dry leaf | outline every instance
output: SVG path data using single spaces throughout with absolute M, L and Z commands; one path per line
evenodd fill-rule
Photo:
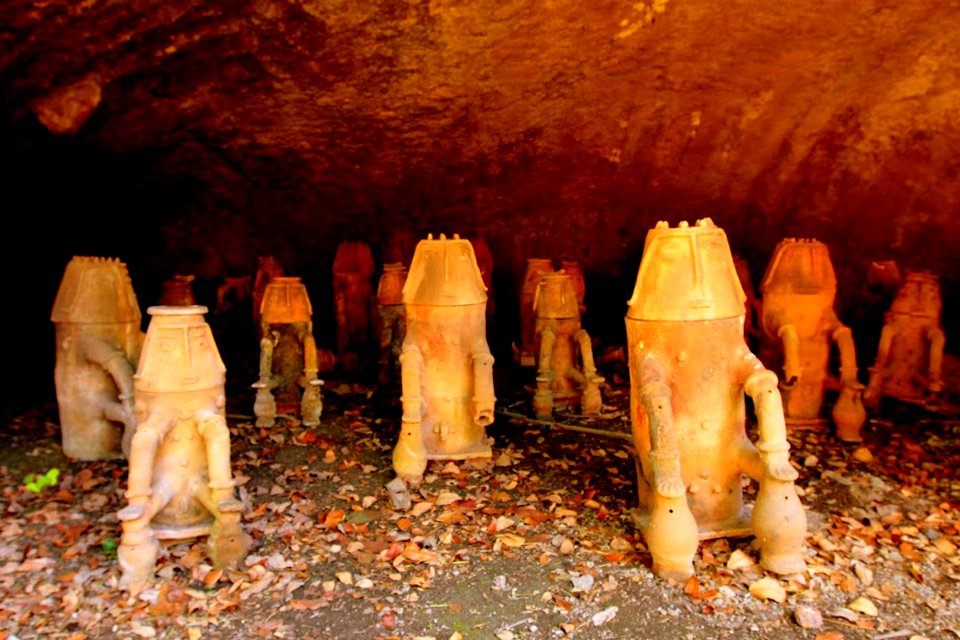
M 457 494 L 453 492 L 443 492 L 437 497 L 435 502 L 436 506 L 445 506 L 462 500 L 462 497 Z
M 875 604 L 867 598 L 860 596 L 847 605 L 848 609 L 873 617 L 878 616 L 878 610 Z
M 773 600 L 779 603 L 783 603 L 786 599 L 786 594 L 785 590 L 776 579 L 766 576 L 750 584 L 749 591 L 753 596 L 763 600 Z
M 494 528 L 494 532 L 500 532 L 506 529 L 515 524 L 515 521 L 511 519 L 504 516 L 500 516 L 493 522 Z
M 864 447 L 859 447 L 853 452 L 852 457 L 858 461 L 867 463 L 872 462 L 874 458 L 871 452 L 868 448 Z
M 948 539 L 946 538 L 939 538 L 933 541 L 933 545 L 945 556 L 952 557 L 957 554 L 957 545 Z
M 739 570 L 751 568 L 756 565 L 755 561 L 746 553 L 744 551 L 737 549 L 732 552 L 726 564 L 726 568 L 733 570 Z
M 425 513 L 430 510 L 434 507 L 433 503 L 429 501 L 423 501 L 414 505 L 410 512 L 411 516 L 417 517 Z
M 841 633 L 837 631 L 830 631 L 815 635 L 815 640 L 844 640 L 845 636 Z
M 562 555 L 571 555 L 574 551 L 575 547 L 573 542 L 569 538 L 565 538 L 561 543 L 559 547 L 559 550 Z
M 338 572 L 334 576 L 342 583 L 348 585 L 353 585 L 353 577 L 351 573 L 346 571 Z
M 806 629 L 820 629 L 823 625 L 823 617 L 820 611 L 816 608 L 805 605 L 797 605 L 795 612 L 795 619 L 800 627 Z
M 510 533 L 506 533 L 497 537 L 503 544 L 509 547 L 515 548 L 523 546 L 526 541 L 524 538 L 518 535 Z

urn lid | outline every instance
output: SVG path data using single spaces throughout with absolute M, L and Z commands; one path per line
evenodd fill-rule
M 683 221 L 673 228 L 663 220 L 648 232 L 634 291 L 628 303 L 627 319 L 661 321 L 686 321 L 709 320 L 742 317 L 745 313 L 745 296 L 735 268 L 726 235 L 709 217 L 696 221 L 694 227 Z

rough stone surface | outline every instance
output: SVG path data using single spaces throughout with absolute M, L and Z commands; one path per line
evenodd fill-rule
M 784 236 L 813 236 L 830 244 L 840 282 L 841 312 L 866 313 L 856 295 L 870 259 L 891 258 L 944 275 L 945 327 L 955 318 L 960 226 L 950 223 L 960 204 L 960 54 L 960 2 L 872 0 L 856 3 L 683 0 L 513 0 L 245 1 L 89 2 L 12 0 L 0 8 L 0 137 L 11 215 L 24 222 L 30 239 L 50 237 L 49 217 L 63 216 L 56 233 L 24 265 L 40 268 L 41 308 L 71 254 L 118 255 L 127 260 L 146 304 L 161 280 L 178 270 L 204 276 L 251 272 L 257 253 L 276 253 L 290 272 L 324 282 L 337 244 L 346 237 L 368 240 L 380 253 L 393 229 L 484 234 L 497 264 L 495 289 L 507 299 L 516 293 L 525 258 L 536 255 L 580 260 L 599 304 L 589 305 L 600 333 L 622 330 L 623 301 L 639 260 L 645 231 L 662 217 L 675 222 L 710 214 L 759 276 L 774 245 Z

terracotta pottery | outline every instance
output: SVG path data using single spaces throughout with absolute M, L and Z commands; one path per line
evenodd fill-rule
M 875 362 L 870 371 L 870 377 L 864 400 L 869 406 L 876 406 L 883 395 L 907 402 L 936 405 L 936 396 L 943 390 L 941 372 L 945 335 L 941 323 L 942 300 L 938 278 L 933 274 L 908 271 L 885 318 Z
M 575 294 L 579 310 L 581 316 L 585 313 L 586 309 L 584 302 L 586 290 L 586 285 L 583 271 L 578 262 L 563 260 L 561 263 L 561 271 L 570 276 Z
M 322 408 L 322 381 L 318 380 L 318 352 L 313 334 L 312 307 L 306 288 L 300 277 L 279 276 L 273 278 L 265 290 L 260 312 L 261 324 L 259 379 L 253 386 L 257 391 L 254 407 L 257 426 L 266 427 L 273 426 L 277 412 L 294 412 L 299 407 L 303 424 L 313 426 L 318 425 Z
M 371 280 L 375 267 L 371 251 L 368 245 L 362 242 L 345 241 L 339 245 L 333 264 L 333 280 L 335 308 L 337 323 L 337 334 L 338 348 L 341 355 L 359 350 L 363 350 L 370 338 L 371 330 L 371 307 L 373 303 L 373 289 Z
M 384 265 L 384 271 L 380 279 L 377 296 L 381 328 L 381 336 L 380 385 L 397 384 L 400 380 L 400 355 L 403 341 L 406 331 L 406 319 L 402 295 L 402 290 L 407 278 L 407 269 L 400 263 L 389 263 Z
M 836 343 L 840 358 L 840 382 L 852 391 L 844 395 L 844 405 L 858 402 L 863 385 L 858 382 L 855 347 L 851 330 L 840 322 L 834 310 L 837 284 L 827 246 L 813 239 L 784 239 L 776 248 L 761 284 L 762 312 L 761 359 L 769 366 L 783 371 L 781 387 L 787 424 L 791 426 L 816 426 L 826 423 L 821 415 L 824 393 L 828 380 L 828 366 L 832 341 Z M 858 413 L 855 407 L 847 407 L 838 413 L 845 425 L 840 433 L 844 440 L 860 441 L 860 425 L 852 423 Z
M 127 506 L 118 513 L 123 532 L 117 556 L 122 570 L 121 587 L 136 592 L 153 580 L 160 540 L 183 540 L 207 535 L 211 561 L 217 568 L 234 567 L 245 557 L 249 542 L 240 525 L 242 505 L 234 496 L 230 457 L 230 436 L 224 413 L 225 401 L 225 369 L 208 325 L 203 318 L 206 307 L 159 306 L 148 309 L 151 319 L 135 379 L 137 425 L 130 446 Z
M 259 331 L 261 325 L 260 314 L 264 293 L 269 282 L 276 277 L 282 276 L 284 272 L 282 267 L 275 257 L 271 256 L 260 256 L 258 259 L 258 266 L 253 283 L 252 292 L 253 320 Z
M 161 283 L 161 293 L 159 305 L 168 306 L 192 306 L 196 304 L 192 284 L 195 279 L 195 275 L 183 274 L 177 274 L 172 278 Z
M 745 295 L 745 334 L 748 344 L 754 346 L 758 345 L 761 331 L 760 326 L 760 318 L 762 314 L 762 309 L 753 282 L 748 261 L 744 258 L 734 255 L 733 259 L 738 278 Z
M 535 350 L 535 313 L 533 307 L 534 300 L 540 280 L 544 274 L 553 272 L 552 260 L 543 258 L 529 258 L 527 262 L 520 298 L 520 316 L 521 332 L 520 349 L 517 355 L 520 365 L 532 367 L 537 365 Z
M 674 229 L 663 221 L 649 231 L 626 321 L 631 375 L 631 410 L 638 461 L 638 486 L 640 505 L 636 519 L 654 560 L 654 570 L 660 577 L 682 580 L 690 576 L 698 539 L 763 532 L 762 565 L 777 573 L 793 573 L 805 567 L 801 548 L 806 521 L 802 510 L 795 512 L 793 480 L 798 476 L 789 460 L 783 411 L 776 375 L 765 369 L 744 342 L 744 295 L 736 273 L 725 233 L 706 218 L 691 227 L 684 222 Z M 752 398 L 759 421 L 759 439 L 755 447 L 746 434 L 744 393 Z M 761 483 L 752 521 L 741 490 L 743 474 Z M 778 509 L 780 500 L 788 511 Z
M 534 407 L 539 417 L 551 416 L 554 406 L 568 407 L 579 403 L 584 414 L 599 414 L 602 402 L 599 386 L 604 380 L 596 373 L 590 336 L 581 326 L 579 306 L 573 278 L 564 271 L 544 275 L 541 279 L 534 299 L 536 343 L 535 347 L 538 358 L 537 387 L 534 397 Z
M 486 291 L 487 295 L 486 313 L 489 319 L 493 314 L 495 310 L 493 287 L 493 275 L 494 265 L 493 256 L 488 244 L 483 237 L 477 237 L 471 241 Z
M 82 460 L 101 460 L 121 457 L 124 443 L 131 437 L 134 425 L 133 404 L 133 375 L 142 345 L 141 314 L 126 266 L 118 260 L 92 257 L 74 257 L 67 266 L 50 316 L 55 325 L 56 349 L 55 382 L 64 455 Z
M 491 440 L 486 437 L 485 429 L 494 419 L 493 359 L 486 340 L 485 290 L 471 243 L 455 234 L 451 240 L 441 234 L 438 240 L 430 236 L 418 243 L 403 292 L 407 329 L 400 356 L 402 384 L 402 421 L 400 438 L 393 454 L 394 470 L 410 484 L 419 483 L 428 460 L 462 459 L 491 456 Z

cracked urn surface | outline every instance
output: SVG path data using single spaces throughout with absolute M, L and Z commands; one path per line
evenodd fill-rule
M 55 324 L 56 348 L 55 382 L 64 454 L 81 460 L 99 460 L 121 457 L 123 446 L 133 431 L 133 376 L 144 337 L 140 329 L 141 313 L 125 264 L 117 260 L 91 257 L 74 257 L 67 265 L 50 317 Z
M 190 274 L 177 274 L 172 278 L 161 283 L 161 295 L 159 301 L 159 305 L 164 306 L 191 306 L 196 305 L 196 300 L 194 295 L 192 283 L 195 279 L 195 276 Z
M 380 337 L 381 358 L 380 363 L 380 385 L 396 384 L 400 379 L 400 354 L 406 330 L 406 318 L 403 302 L 402 292 L 407 276 L 407 270 L 402 263 L 386 263 L 380 279 L 377 294 L 381 328 Z
M 590 336 L 581 326 L 579 301 L 574 278 L 562 271 L 543 275 L 538 286 L 533 306 L 535 313 L 535 351 L 538 363 L 537 380 L 537 389 L 534 396 L 534 407 L 537 415 L 543 417 L 551 416 L 554 406 L 570 406 L 579 403 L 584 414 L 599 414 L 602 402 L 599 386 L 604 379 L 597 375 Z
M 418 243 L 403 292 L 408 327 L 400 355 L 403 411 L 400 437 L 393 454 L 394 469 L 399 476 L 412 483 L 419 483 L 428 459 L 461 459 L 491 456 L 491 446 L 484 430 L 494 419 L 493 359 L 486 338 L 486 293 L 471 243 L 454 235 L 451 240 L 442 235 L 436 240 L 432 235 Z
M 123 531 L 117 557 L 122 570 L 121 587 L 136 592 L 153 579 L 161 540 L 184 540 L 207 534 L 211 559 L 216 567 L 236 566 L 244 557 L 249 543 L 240 525 L 242 505 L 234 496 L 230 457 L 230 438 L 225 416 L 225 369 L 208 324 L 203 319 L 206 307 L 156 307 L 148 309 L 151 318 L 135 380 L 137 425 L 130 445 L 127 506 L 118 513 Z
M 907 402 L 936 404 L 936 395 L 942 391 L 941 366 L 946 338 L 941 323 L 941 294 L 939 280 L 936 275 L 908 271 L 885 318 L 874 366 L 870 370 L 870 377 L 865 399 L 868 405 L 877 405 L 883 395 Z
M 681 580 L 691 576 L 698 539 L 754 533 L 760 542 L 762 566 L 777 573 L 793 573 L 806 567 L 801 552 L 807 521 L 792 482 L 798 475 L 790 464 L 782 406 L 776 378 L 749 350 L 743 337 L 744 299 L 725 233 L 706 218 L 689 227 L 684 221 L 676 229 L 661 221 L 649 232 L 626 319 L 631 377 L 631 412 L 638 463 L 639 510 L 636 519 L 653 557 L 655 574 L 665 578 Z M 752 398 L 759 421 L 759 439 L 756 446 L 748 439 L 745 428 L 745 393 Z M 759 482 L 760 490 L 751 516 L 744 503 L 741 478 L 744 474 Z
M 840 322 L 834 310 L 837 283 L 827 245 L 812 239 L 789 239 L 782 240 L 776 247 L 761 284 L 762 300 L 761 360 L 768 365 L 782 372 L 781 385 L 786 420 L 789 425 L 811 425 L 821 423 L 821 408 L 827 383 L 831 341 L 836 343 L 840 358 L 840 380 L 844 389 L 834 411 L 839 437 L 844 440 L 859 441 L 861 428 L 866 416 L 860 399 L 863 386 L 858 382 L 855 347 L 851 330 Z
M 545 274 L 553 272 L 552 260 L 544 258 L 529 258 L 526 262 L 526 266 L 520 296 L 520 322 L 521 328 L 519 358 L 520 365 L 526 367 L 532 367 L 537 365 L 535 328 L 536 318 L 534 307 L 534 301 L 540 281 Z
M 373 290 L 371 279 L 375 269 L 375 265 L 370 248 L 366 243 L 360 242 L 345 241 L 338 246 L 333 265 L 333 275 L 334 297 L 337 326 L 337 340 L 339 352 L 341 356 L 351 352 L 363 352 L 370 338 L 371 320 L 371 309 L 373 301 Z
M 318 379 L 318 352 L 313 334 L 312 307 L 306 288 L 298 276 L 274 276 L 265 289 L 260 311 L 261 327 L 259 378 L 253 386 L 257 391 L 254 407 L 257 426 L 266 427 L 273 426 L 277 411 L 286 412 L 300 410 L 303 424 L 313 426 L 318 424 L 322 410 L 322 381 Z

